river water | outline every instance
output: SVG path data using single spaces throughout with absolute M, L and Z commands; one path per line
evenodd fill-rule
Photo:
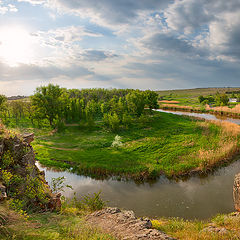
M 103 199 L 108 201 L 108 206 L 115 206 L 126 209 L 133 210 L 137 216 L 160 217 L 178 217 L 186 219 L 205 219 L 213 216 L 219 213 L 228 213 L 234 211 L 232 193 L 233 182 L 235 174 L 240 173 L 240 159 L 227 166 L 217 170 L 214 173 L 204 177 L 193 176 L 187 180 L 182 180 L 176 181 L 161 177 L 156 181 L 150 183 L 138 184 L 133 181 L 120 181 L 112 179 L 106 180 L 96 180 L 89 177 L 81 176 L 75 174 L 67 171 L 59 171 L 41 166 L 38 162 L 36 163 L 40 170 L 45 170 L 46 179 L 50 184 L 52 178 L 64 176 L 66 179 L 66 184 L 72 185 L 73 189 L 65 189 L 64 195 L 67 197 L 72 197 L 75 191 L 78 195 L 89 194 L 100 191 Z M 193 113 L 158 110 L 158 111 L 204 118 L 213 120 L 218 119 L 216 116 L 209 114 Z M 240 119 L 221 118 L 221 120 L 233 122 L 240 124 Z

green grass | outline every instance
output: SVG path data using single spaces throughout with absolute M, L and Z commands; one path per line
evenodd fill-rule
M 33 240 L 31 239 L 46 240 L 60 239 L 63 240 L 114 240 L 115 238 L 88 224 L 85 220 L 87 212 L 71 211 L 70 207 L 68 211 L 60 213 L 49 212 L 30 214 L 27 220 L 17 213 L 7 207 L 6 204 L 0 204 L 0 220 L 1 224 L 0 231 L 0 239 Z
M 203 160 L 196 157 L 198 151 L 202 149 L 207 150 L 214 150 L 220 147 L 221 137 L 220 127 L 210 123 L 203 127 L 199 122 L 186 117 L 163 113 L 155 113 L 148 122 L 142 123 L 136 121 L 128 130 L 122 130 L 117 133 L 122 137 L 123 146 L 118 148 L 110 147 L 116 134 L 111 132 L 104 128 L 101 122 L 98 122 L 94 128 L 90 130 L 82 127 L 76 126 L 67 127 L 65 132 L 52 134 L 52 135 L 47 132 L 43 135 L 43 131 L 37 132 L 36 140 L 32 143 L 37 154 L 36 159 L 40 161 L 43 165 L 64 168 L 68 168 L 72 167 L 77 173 L 89 175 L 96 177 L 101 177 L 113 175 L 139 179 L 150 178 L 154 178 L 163 173 L 169 176 L 181 174 L 198 167 L 202 164 Z
M 199 107 L 203 106 L 199 103 L 198 98 L 201 95 L 205 96 L 214 95 L 218 92 L 221 93 L 236 91 L 240 91 L 240 88 L 196 88 L 194 89 L 189 89 L 175 90 L 157 91 L 157 92 L 159 95 L 159 97 L 162 97 L 164 101 L 165 100 L 175 101 L 179 101 L 178 105 L 190 106 L 195 107 Z

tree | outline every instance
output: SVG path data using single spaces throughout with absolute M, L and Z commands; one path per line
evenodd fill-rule
M 110 113 L 108 117 L 109 123 L 109 125 L 113 132 L 115 132 L 119 130 L 120 124 L 120 120 L 117 114 L 115 113 L 111 114 Z
M 223 106 L 228 104 L 229 100 L 228 96 L 225 94 L 221 94 L 217 93 L 215 99 L 217 105 L 219 105 Z
M 0 95 L 0 109 L 1 111 L 4 105 L 7 101 L 7 99 L 5 95 Z
M 146 103 L 146 104 L 150 110 L 155 109 L 157 109 L 159 107 L 158 104 L 158 94 L 156 92 L 148 90 L 147 90 L 143 93 L 145 93 Z
M 198 98 L 199 102 L 202 103 L 205 99 L 201 94 Z
M 140 116 L 142 113 L 144 109 L 145 103 L 146 103 L 144 93 L 138 90 L 134 91 L 133 91 L 126 96 L 126 97 L 128 108 L 129 113 L 131 113 L 135 115 Z
M 33 106 L 34 111 L 38 112 L 38 117 L 43 119 L 46 118 L 49 122 L 50 126 L 53 126 L 54 120 L 59 119 L 61 115 L 61 99 L 62 89 L 57 85 L 50 84 L 47 86 L 42 86 L 37 88 L 34 95 L 31 97 L 31 101 Z

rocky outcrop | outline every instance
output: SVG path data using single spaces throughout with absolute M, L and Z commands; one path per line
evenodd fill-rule
M 234 180 L 233 193 L 234 205 L 236 210 L 240 212 L 240 173 L 236 175 Z
M 34 209 L 35 208 L 43 210 L 60 210 L 61 206 L 60 194 L 54 195 L 46 181 L 44 176 L 35 165 L 35 157 L 33 149 L 30 144 L 34 139 L 34 134 L 26 134 L 22 136 L 17 136 L 7 132 L 4 137 L 0 138 L 0 200 L 3 200 L 7 197 L 6 194 L 14 200 L 22 201 L 26 209 Z
M 95 212 L 91 214 L 87 217 L 87 221 L 91 224 L 102 229 L 104 231 L 110 233 L 118 238 L 126 240 L 141 240 L 145 239 L 154 240 L 172 240 L 175 239 L 158 230 L 152 228 L 152 222 L 148 219 L 140 219 L 136 218 L 133 211 L 123 211 L 118 208 L 105 208 L 105 209 Z

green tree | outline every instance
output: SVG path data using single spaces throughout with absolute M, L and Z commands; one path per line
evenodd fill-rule
M 146 104 L 150 110 L 155 109 L 157 109 L 159 107 L 158 104 L 158 94 L 156 92 L 148 90 L 147 90 L 143 93 L 145 93 L 146 103 Z
M 206 99 L 201 95 L 198 97 L 198 101 L 201 103 Z
M 54 120 L 58 119 L 62 115 L 61 112 L 62 105 L 61 103 L 61 99 L 62 89 L 57 85 L 50 84 L 47 86 L 42 86 L 37 88 L 34 95 L 31 97 L 31 101 L 33 106 L 34 111 L 38 112 L 38 117 L 43 119 L 46 118 L 49 122 L 50 126 L 53 126 L 54 122 Z
M 133 91 L 126 96 L 127 104 L 128 108 L 128 112 L 138 116 L 140 116 L 142 113 L 143 112 L 146 101 L 145 98 L 144 93 L 138 90 L 134 90 L 136 91 Z
M 115 113 L 111 114 L 110 113 L 108 117 L 109 123 L 109 125 L 112 131 L 115 132 L 119 130 L 120 124 L 120 120 L 117 114 Z

